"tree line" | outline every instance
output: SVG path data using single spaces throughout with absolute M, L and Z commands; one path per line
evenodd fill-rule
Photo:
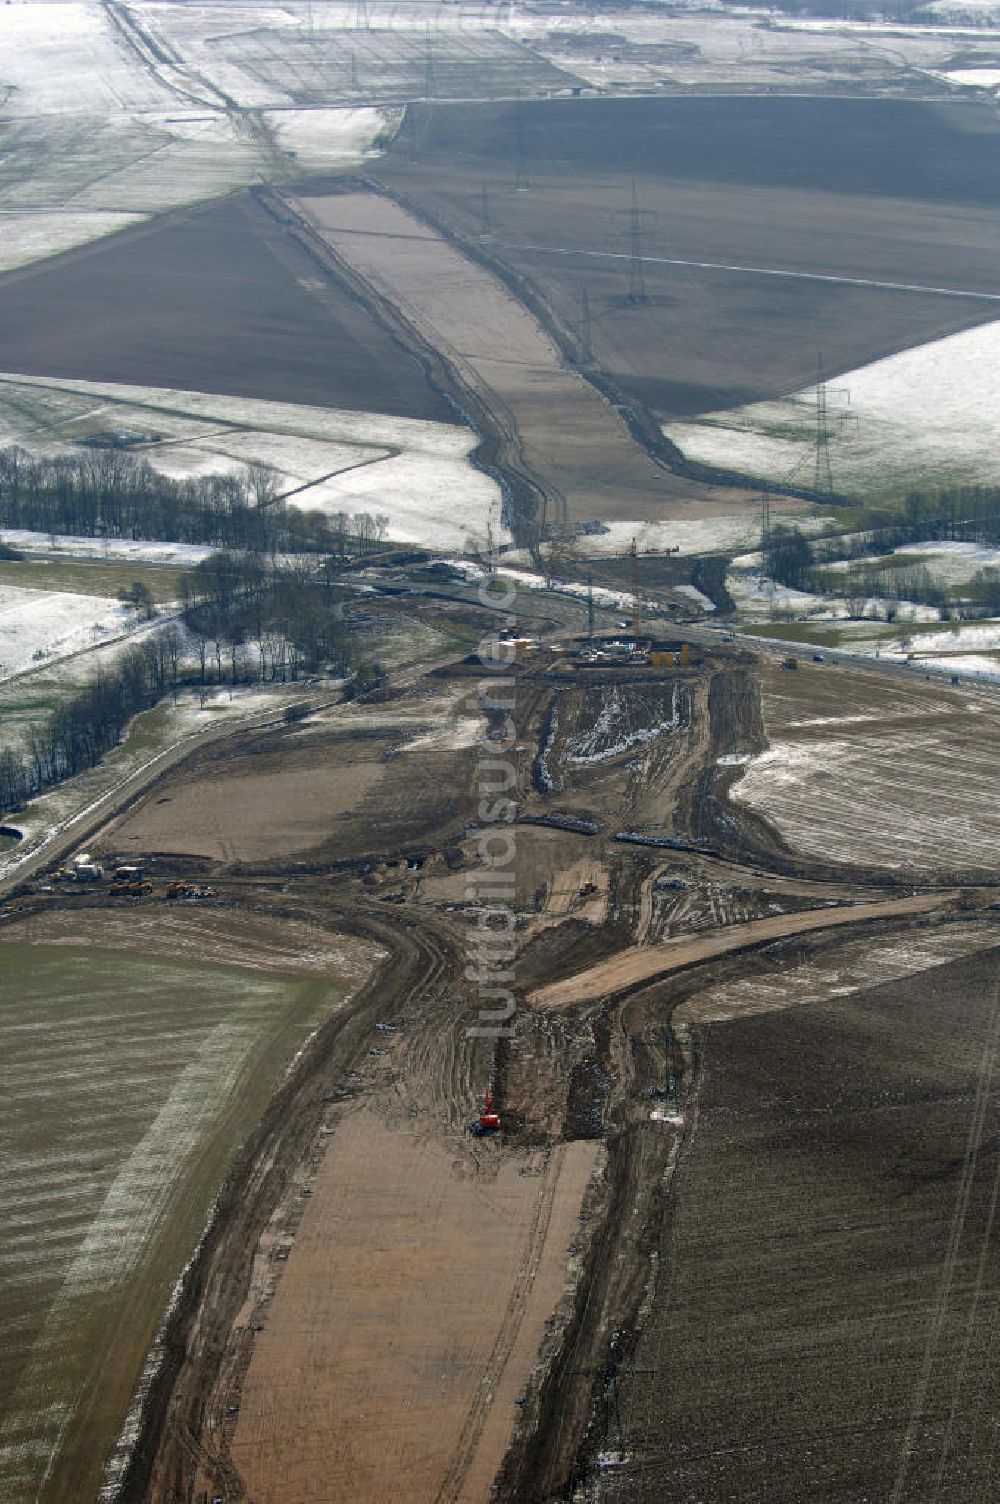
M 200 683 L 228 681 L 232 685 L 248 681 L 289 682 L 322 668 L 345 673 L 352 659 L 353 644 L 337 583 L 337 561 L 328 555 L 320 566 L 307 561 L 275 564 L 253 554 L 236 555 L 219 552 L 208 557 L 182 578 L 183 619 L 198 656 Z
M 129 646 L 108 666 L 101 667 L 87 683 L 64 699 L 45 721 L 29 730 L 23 751 L 8 748 L 0 752 L 0 808 L 15 809 L 58 782 L 97 764 L 120 740 L 133 717 L 184 686 L 238 685 L 253 682 L 292 682 L 321 668 L 347 674 L 354 658 L 354 642 L 337 587 L 337 561 L 280 563 L 256 555 L 219 552 L 208 557 L 182 578 L 182 629 L 173 623 Z M 380 675 L 369 665 L 356 665 L 360 681 L 368 688 Z
M 320 511 L 295 508 L 280 495 L 279 479 L 272 467 L 254 462 L 233 473 L 178 479 L 160 474 L 147 460 L 128 451 L 113 448 L 89 450 L 79 455 L 36 458 L 18 445 L 0 449 L 0 527 L 100 538 L 178 542 L 272 554 L 289 553 L 365 554 L 376 549 L 384 537 L 389 518 L 383 514 L 342 512 L 329 516 Z
M 90 681 L 61 703 L 41 725 L 30 728 L 23 753 L 7 748 L 0 752 L 0 807 L 16 809 L 51 785 L 95 765 L 117 743 L 134 715 L 153 706 L 179 683 L 181 644 L 179 631 L 168 628 L 126 648 L 109 668 L 99 668 Z
M 891 603 L 905 600 L 936 607 L 943 613 L 982 615 L 1000 613 L 1000 569 L 984 567 L 959 586 L 948 586 L 921 562 L 895 553 L 910 543 L 937 541 L 963 541 L 991 545 L 1000 544 L 1000 488 L 968 487 L 929 493 L 910 493 L 899 513 L 874 515 L 874 524 L 848 535 L 808 539 L 798 528 L 778 523 L 770 531 L 765 550 L 764 569 L 768 577 L 795 590 L 845 596 L 853 613 L 860 614 L 865 602 L 875 595 Z M 848 569 L 833 569 L 831 565 L 847 563 Z

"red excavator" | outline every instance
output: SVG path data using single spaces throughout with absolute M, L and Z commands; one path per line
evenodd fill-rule
M 479 1120 L 479 1134 L 484 1135 L 500 1131 L 501 1124 L 500 1117 L 495 1108 L 491 1089 L 487 1089 L 485 1099 L 485 1106 Z

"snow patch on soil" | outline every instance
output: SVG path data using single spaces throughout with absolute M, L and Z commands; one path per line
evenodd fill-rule
M 949 585 L 959 585 L 969 580 L 979 570 L 985 568 L 1000 568 L 1000 548 L 971 542 L 951 541 L 928 541 L 899 546 L 889 555 L 868 561 L 875 565 L 890 564 L 897 556 L 927 568 L 934 580 Z M 827 566 L 831 571 L 847 572 L 867 561 L 838 560 Z
M 313 164 L 331 165 L 339 159 L 356 159 L 372 153 L 372 143 L 377 136 L 402 118 L 402 110 L 390 111 L 365 107 L 354 109 L 294 109 L 264 112 L 264 121 L 275 132 L 280 148 L 295 153 L 301 166 L 307 167 Z
M 16 213 L 0 211 L 0 272 L 7 271 L 86 244 L 143 221 L 143 215 L 108 211 L 74 213 L 70 211 L 41 210 Z
M 992 90 L 1000 86 L 1000 69 L 981 67 L 970 67 L 942 71 L 934 75 L 956 85 L 968 87 L 978 87 Z
M 1000 384 L 992 378 L 1000 359 L 1000 325 L 997 321 L 907 350 L 836 377 L 828 396 L 831 425 L 830 452 L 835 487 L 852 492 L 875 485 L 885 491 L 898 491 L 910 485 L 997 483 L 1000 472 L 995 436 L 1000 424 Z M 708 413 L 696 421 L 666 425 L 665 431 L 689 458 L 784 482 L 809 484 L 815 444 L 816 387 L 810 386 L 779 401 Z
M 562 760 L 569 765 L 582 766 L 603 762 L 626 753 L 634 747 L 653 741 L 677 729 L 681 722 L 681 700 L 680 685 L 674 685 L 670 719 L 651 725 L 643 720 L 636 724 L 632 714 L 632 707 L 613 690 L 605 701 L 597 718 L 591 727 L 568 738 Z
M 690 584 L 682 584 L 674 587 L 675 592 L 686 596 L 697 604 L 703 610 L 707 612 L 714 612 L 716 608 L 712 600 L 696 587 Z
M 426 751 L 458 751 L 477 745 L 482 735 L 485 722 L 482 718 L 472 717 L 460 717 L 453 722 L 440 727 L 433 727 L 415 737 L 403 745 L 401 752 Z
M 18 443 L 39 456 L 80 455 L 79 440 L 110 427 L 157 437 L 129 448 L 165 474 L 230 473 L 243 461 L 258 460 L 272 467 L 290 504 L 331 514 L 369 511 L 387 517 L 386 538 L 459 551 L 484 545 L 490 526 L 498 543 L 509 541 L 510 533 L 501 525 L 501 496 L 495 481 L 473 468 L 469 457 L 479 441 L 470 429 L 452 424 L 151 387 L 2 375 L 0 379 L 0 443 Z

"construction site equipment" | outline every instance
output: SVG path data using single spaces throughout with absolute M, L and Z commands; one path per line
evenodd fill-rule
M 796 657 L 785 657 L 781 663 L 781 668 L 787 670 L 796 670 L 798 665 Z
M 148 880 L 140 880 L 132 879 L 115 881 L 108 890 L 109 894 L 113 896 L 121 896 L 140 897 L 150 895 L 153 891 L 153 884 Z
M 209 898 L 215 896 L 215 890 L 209 886 L 197 884 L 187 880 L 173 880 L 164 889 L 163 894 L 164 900 L 189 899 L 200 899 Z
M 501 1126 L 500 1116 L 495 1110 L 493 1097 L 491 1089 L 487 1089 L 484 1108 L 479 1120 L 479 1130 L 482 1135 L 498 1132 Z

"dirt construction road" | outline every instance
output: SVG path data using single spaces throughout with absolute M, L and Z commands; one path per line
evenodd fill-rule
M 654 946 L 632 946 L 576 975 L 534 990 L 527 1001 L 534 1006 L 561 1008 L 622 992 L 639 984 L 708 959 L 793 934 L 840 925 L 857 924 L 866 920 L 910 916 L 933 912 L 956 898 L 954 893 L 937 893 L 883 902 L 781 915 L 727 927 L 721 931 L 675 938 Z
M 485 1163 L 477 1172 L 448 1146 L 428 1137 L 413 1122 L 391 1129 L 379 1115 L 365 1108 L 352 1112 L 332 1138 L 290 1258 L 259 1335 L 245 1384 L 231 1455 L 249 1499 L 261 1504 L 297 1499 L 350 1499 L 353 1504 L 385 1504 L 404 1478 L 407 1499 L 425 1504 L 477 1504 L 486 1497 L 509 1441 L 520 1396 L 551 1313 L 564 1292 L 567 1248 L 576 1236 L 583 1193 L 603 1149 L 597 1144 L 558 1145 L 551 1151 L 515 1156 L 489 1144 Z

